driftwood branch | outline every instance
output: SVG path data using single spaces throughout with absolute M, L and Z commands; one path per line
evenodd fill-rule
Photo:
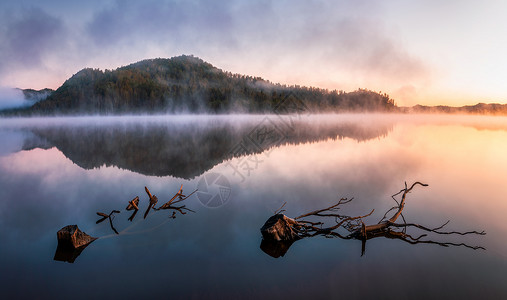
M 115 227 L 114 228 L 113 221 L 114 217 L 113 214 L 116 213 L 120 213 L 120 211 L 116 210 L 112 210 L 109 215 L 101 212 L 97 212 L 97 215 L 101 216 L 102 218 L 96 221 L 96 224 L 98 224 L 102 222 L 106 219 L 108 219 L 110 224 L 111 229 L 117 234 L 119 234 Z
M 138 207 L 139 203 L 139 198 L 137 195 L 133 200 L 129 201 L 129 203 L 125 210 L 129 211 L 134 210 L 134 211 L 130 217 L 127 219 L 132 222 L 137 213 L 139 209 Z
M 422 240 L 428 234 L 423 234 L 416 238 L 406 233 L 407 228 L 416 228 L 424 232 L 442 235 L 485 235 L 485 231 L 469 231 L 465 232 L 453 231 L 441 231 L 449 222 L 449 221 L 438 227 L 433 228 L 413 223 L 407 223 L 403 215 L 407 196 L 414 188 L 419 185 L 425 187 L 429 185 L 419 182 L 415 182 L 409 188 L 405 182 L 405 187 L 391 197 L 398 204 L 388 210 L 377 224 L 367 225 L 362 220 L 372 214 L 374 210 L 367 214 L 360 216 L 353 217 L 337 213 L 343 204 L 347 204 L 354 199 L 342 198 L 336 203 L 328 207 L 303 214 L 293 219 L 289 218 L 284 215 L 280 214 L 285 204 L 271 217 L 261 229 L 263 235 L 263 239 L 279 241 L 294 241 L 302 238 L 320 235 L 327 237 L 336 237 L 344 239 L 357 239 L 362 240 L 362 254 L 364 254 L 366 241 L 373 238 L 382 237 L 394 239 L 399 239 L 411 244 L 418 244 L 423 243 L 444 246 L 463 246 L 475 250 L 484 248 L 480 246 L 472 246 L 462 243 L 439 242 L 430 240 Z M 335 225 L 325 227 L 326 222 L 329 218 L 333 218 Z M 339 232 L 339 229 L 344 229 L 349 233 L 344 235 Z M 263 250 L 267 249 L 265 245 L 272 244 L 267 242 L 263 244 Z M 396 222 L 401 216 L 402 224 Z M 393 211 L 395 211 L 390 218 L 386 217 Z M 395 198 L 401 195 L 400 202 Z M 278 247 L 286 250 L 289 247 Z M 317 220 L 310 220 L 307 218 L 316 218 Z M 277 257 L 284 255 L 277 253 Z M 402 230 L 397 232 L 395 229 Z
M 169 217 L 171 218 L 175 218 L 176 216 L 175 210 L 176 211 L 180 212 L 183 216 L 187 212 L 196 212 L 186 207 L 186 205 L 175 206 L 176 203 L 179 203 L 187 199 L 192 195 L 197 192 L 197 189 L 195 190 L 187 196 L 183 194 L 183 185 L 181 185 L 179 190 L 178 191 L 170 200 L 159 207 L 158 208 L 154 208 L 154 210 L 173 210 L 173 214 Z
M 279 209 L 275 210 L 274 215 L 278 214 L 285 211 L 283 208 L 286 204 L 288 202 L 284 202 L 283 204 Z
M 150 201 L 149 205 L 146 210 L 144 216 L 145 220 L 151 208 L 155 208 L 154 207 L 158 201 L 158 198 L 154 195 L 152 195 L 148 188 L 145 185 L 145 190 L 149 197 L 149 201 Z
M 397 194 L 402 193 L 402 198 L 400 203 L 398 207 L 398 211 L 389 219 L 389 223 L 394 223 L 401 214 L 404 208 L 406 196 L 416 185 L 420 185 L 426 187 L 428 186 L 428 184 L 424 184 L 420 182 L 414 182 L 411 187 L 407 189 L 407 186 L 405 182 L 405 189 L 403 189 Z
M 140 209 L 138 208 L 139 202 L 139 198 L 137 195 L 133 200 L 129 201 L 129 203 L 127 207 L 126 208 L 127 211 L 136 210 Z
M 88 235 L 80 230 L 76 225 L 68 225 L 57 232 L 58 244 L 54 259 L 57 260 L 63 260 L 72 263 L 88 244 L 97 239 Z M 183 195 L 182 185 L 178 192 L 167 203 L 162 206 L 162 209 L 172 209 L 173 211 L 171 218 L 176 218 L 176 211 L 177 211 L 184 215 L 187 211 L 195 212 L 185 207 L 185 205 L 175 206 L 173 205 L 176 203 L 182 202 L 195 193 L 197 190 L 187 196 Z M 118 235 L 120 234 L 114 226 L 113 222 L 114 218 L 114 214 L 121 213 L 117 210 L 113 210 L 108 214 L 101 212 L 95 212 L 101 218 L 96 221 L 96 225 L 108 219 L 111 229 Z M 129 201 L 125 210 L 134 212 L 127 220 L 132 221 L 139 210 L 139 203 L 140 199 L 137 195 L 135 198 Z M 149 204 L 144 216 L 145 219 L 152 207 L 153 209 L 158 201 L 156 196 L 151 194 L 150 190 L 145 186 L 145 190 L 149 198 Z M 165 222 L 148 230 L 148 231 L 156 228 L 165 223 Z
M 326 213 L 334 211 L 336 211 L 340 208 L 337 206 L 342 205 L 350 202 L 354 199 L 353 198 L 349 199 L 345 198 L 341 198 L 337 203 L 327 208 L 322 209 L 310 212 L 299 216 L 294 219 L 301 219 L 310 216 L 341 216 L 337 214 L 323 214 L 321 213 Z

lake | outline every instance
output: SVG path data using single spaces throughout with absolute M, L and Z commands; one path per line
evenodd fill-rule
M 0 119 L 0 250 L 1 288 L 4 299 L 170 298 L 201 299 L 318 298 L 379 299 L 507 299 L 507 221 L 507 118 L 478 116 L 345 114 L 341 115 L 259 116 L 193 116 L 77 117 L 19 119 Z M 333 205 L 341 198 L 354 199 L 340 208 L 339 212 L 349 216 L 372 215 L 363 219 L 365 225 L 376 224 L 395 203 L 391 196 L 416 181 L 427 183 L 427 187 L 417 186 L 407 195 L 403 216 L 406 221 L 435 229 L 449 220 L 443 231 L 486 231 L 486 235 L 442 235 L 407 227 L 407 233 L 433 243 L 410 243 L 401 239 L 381 237 L 366 240 L 364 252 L 361 240 L 319 237 L 300 239 L 278 254 L 261 249 L 261 226 L 283 205 L 285 215 L 292 217 Z M 79 254 L 57 253 L 57 230 L 73 224 L 97 239 Z M 152 209 L 144 219 L 149 200 L 145 186 L 159 199 L 157 208 L 177 193 L 181 185 L 188 198 L 180 203 L 188 209 L 182 212 Z M 129 222 L 132 212 L 124 209 L 136 195 L 140 198 L 138 214 Z M 98 223 L 98 212 L 108 213 L 118 210 L 113 219 Z M 486 248 L 475 250 L 460 244 Z

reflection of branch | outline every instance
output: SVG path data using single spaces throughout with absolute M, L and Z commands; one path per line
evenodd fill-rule
M 351 202 L 353 199 L 342 198 L 335 204 L 329 207 L 313 211 L 302 215 L 292 219 L 280 214 L 282 207 L 269 219 L 261 229 L 263 235 L 263 239 L 278 241 L 294 241 L 301 238 L 322 235 L 326 237 L 336 237 L 344 239 L 358 239 L 363 241 L 362 254 L 364 254 L 366 241 L 373 238 L 382 237 L 393 239 L 399 239 L 411 244 L 417 244 L 421 243 L 434 244 L 446 247 L 451 246 L 462 246 L 476 250 L 485 248 L 480 246 L 473 246 L 463 243 L 441 242 L 429 240 L 421 240 L 428 234 L 422 234 L 417 239 L 406 233 L 406 229 L 410 227 L 418 228 L 420 230 L 441 235 L 449 235 L 453 234 L 462 235 L 467 235 L 471 234 L 480 235 L 485 235 L 485 231 L 469 231 L 465 232 L 453 231 L 441 231 L 441 229 L 447 225 L 449 221 L 438 227 L 434 228 L 430 228 L 422 225 L 411 223 L 407 223 L 402 213 L 404 208 L 407 194 L 410 193 L 415 186 L 420 185 L 425 187 L 429 185 L 419 182 L 415 182 L 409 188 L 405 182 L 405 187 L 397 193 L 392 196 L 397 205 L 386 212 L 379 223 L 371 225 L 365 225 L 362 219 L 371 215 L 374 211 L 362 216 L 352 217 L 338 214 L 341 205 Z M 323 228 L 324 222 L 329 217 L 334 218 L 336 225 Z M 346 230 L 350 233 L 345 236 L 336 231 L 341 228 Z M 321 219 L 311 221 L 304 218 L 309 217 L 317 217 Z M 396 212 L 387 220 L 388 213 L 396 209 Z M 400 216 L 403 220 L 403 224 L 395 223 Z M 401 194 L 401 201 L 398 202 L 395 197 Z M 403 231 L 395 231 L 394 228 L 399 228 Z M 269 244 L 264 244 L 264 248 Z
M 390 223 L 389 226 L 398 227 L 415 227 L 421 229 L 425 231 L 432 232 L 437 234 L 446 235 L 454 234 L 461 235 L 466 235 L 473 234 L 482 235 L 486 235 L 485 231 L 477 232 L 479 231 L 471 231 L 465 232 L 451 231 L 447 232 L 443 231 L 437 231 L 447 225 L 450 221 L 447 221 L 447 222 L 440 226 L 432 229 L 418 224 L 408 223 L 402 224 Z
M 96 224 L 98 224 L 105 220 L 105 219 L 109 219 L 110 226 L 113 231 L 117 234 L 119 234 L 117 230 L 114 227 L 112 221 L 114 218 L 113 214 L 116 213 L 120 213 L 120 211 L 116 210 L 112 210 L 110 214 L 108 215 L 104 213 L 100 212 L 97 212 L 97 215 L 101 216 L 102 218 L 97 221 L 96 220 Z
M 472 246 L 464 243 L 441 242 L 430 240 L 421 240 L 421 238 L 426 236 L 426 234 L 421 235 L 417 239 L 408 234 L 401 232 L 391 231 L 386 233 L 385 237 L 387 238 L 398 239 L 413 245 L 418 244 L 434 244 L 445 247 L 454 246 L 461 246 L 475 250 L 482 249 L 480 250 L 485 250 L 485 248 L 481 246 Z M 453 232 L 451 233 L 462 234 L 459 232 Z M 469 232 L 464 234 L 473 233 L 477 233 L 475 232 Z M 478 233 L 477 234 L 483 235 L 486 234 Z M 450 233 L 442 233 L 445 234 L 452 234 Z
M 136 215 L 138 211 L 139 210 L 135 210 L 132 214 L 128 219 L 128 220 L 132 222 Z

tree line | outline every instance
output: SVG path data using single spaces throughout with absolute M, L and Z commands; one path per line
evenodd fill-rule
M 176 113 L 180 112 L 199 113 L 228 113 L 232 112 L 255 113 L 266 113 L 273 112 L 281 102 L 291 96 L 301 101 L 307 109 L 317 112 L 327 112 L 392 111 L 396 109 L 395 101 L 387 95 L 364 89 L 348 92 L 293 85 L 291 86 L 272 83 L 259 77 L 254 77 L 223 71 L 194 56 L 181 56 L 168 59 L 159 58 L 141 61 L 115 70 L 83 69 L 69 79 L 64 84 L 45 99 L 33 105 L 27 112 L 44 114 L 59 113 L 97 113 L 101 114 L 132 113 Z

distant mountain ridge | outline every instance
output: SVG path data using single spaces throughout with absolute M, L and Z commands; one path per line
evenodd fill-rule
M 272 83 L 259 77 L 246 76 L 223 71 L 197 57 L 184 55 L 167 59 L 160 58 L 144 60 L 115 70 L 84 69 L 75 74 L 56 90 L 48 95 L 46 99 L 38 102 L 29 108 L 15 111 L 12 113 L 50 115 L 55 114 L 114 114 L 137 113 L 176 113 L 180 112 L 197 113 L 229 113 L 233 112 L 250 113 L 273 113 L 284 100 L 291 97 L 303 103 L 305 109 L 314 112 L 339 112 L 392 111 L 396 109 L 395 102 L 386 95 L 363 89 L 348 93 L 335 90 L 331 91 L 312 87 L 290 86 Z
M 432 106 L 416 105 L 412 107 L 408 107 L 400 108 L 400 112 L 411 113 L 435 113 L 458 114 L 471 114 L 494 115 L 507 115 L 507 104 L 489 103 L 490 104 L 483 103 L 479 103 L 475 105 L 470 105 L 458 107 L 446 106 L 442 105 L 436 106 Z

